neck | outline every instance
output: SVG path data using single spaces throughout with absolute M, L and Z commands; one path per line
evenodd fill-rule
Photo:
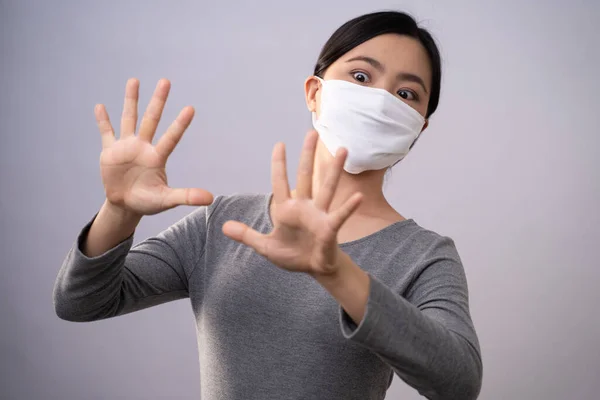
M 385 173 L 384 169 L 377 171 L 368 171 L 358 174 L 350 174 L 343 170 L 331 204 L 330 209 L 335 209 L 341 206 L 351 196 L 357 192 L 362 193 L 363 197 L 361 204 L 354 214 L 356 216 L 374 216 L 381 215 L 381 211 L 390 210 L 391 207 L 385 198 L 382 187 Z M 322 185 L 332 160 L 324 157 L 316 157 L 314 165 L 313 182 L 313 197 L 318 196 L 318 192 Z M 295 191 L 293 191 L 291 196 L 295 196 Z

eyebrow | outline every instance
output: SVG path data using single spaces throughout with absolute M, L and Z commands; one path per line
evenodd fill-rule
M 422 78 L 417 75 L 411 73 L 401 72 L 396 75 L 398 80 L 408 81 L 416 83 L 420 85 L 427 94 L 428 92 L 426 86 Z M 373 58 L 366 56 L 356 56 L 346 61 L 347 63 L 355 61 L 361 61 L 365 62 L 369 64 L 382 73 L 385 69 L 382 63 Z

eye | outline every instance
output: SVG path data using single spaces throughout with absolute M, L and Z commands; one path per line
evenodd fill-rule
M 397 95 L 403 99 L 408 100 L 416 100 L 419 98 L 418 97 L 413 91 L 404 89 L 403 90 L 399 90 L 397 93 Z
M 355 72 L 353 72 L 352 75 L 355 80 L 361 83 L 367 83 L 369 82 L 369 78 L 367 74 L 359 71 Z

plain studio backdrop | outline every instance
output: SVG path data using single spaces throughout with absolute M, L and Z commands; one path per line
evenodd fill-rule
M 95 103 L 105 103 L 114 124 L 118 127 L 125 82 L 130 76 L 141 79 L 141 113 L 160 77 L 172 80 L 172 90 L 159 131 L 163 131 L 184 105 L 196 106 L 197 116 L 167 165 L 172 186 L 199 186 L 218 194 L 270 191 L 270 153 L 277 140 L 287 143 L 291 178 L 295 174 L 301 143 L 311 121 L 304 102 L 303 81 L 311 72 L 322 44 L 341 23 L 362 13 L 388 9 L 409 11 L 438 39 L 444 61 L 441 106 L 409 158 L 395 167 L 384 188 L 389 201 L 402 213 L 426 227 L 455 239 L 469 280 L 472 315 L 482 344 L 484 379 L 481 399 L 593 400 L 600 397 L 600 259 L 600 163 L 600 101 L 600 40 L 598 30 L 600 3 L 596 1 L 306 1 L 153 2 L 121 1 L 3 1 L 1 5 L 0 205 L 2 269 L 0 282 L 1 338 L 0 398 L 5 399 L 198 399 L 200 390 L 195 324 L 189 301 L 178 301 L 114 319 L 82 324 L 60 321 L 53 312 L 52 289 L 59 267 L 81 228 L 101 206 L 103 198 L 98 162 L 101 147 L 93 113 Z M 135 242 L 159 232 L 193 210 L 188 206 L 142 220 Z M 420 396 L 395 376 L 387 399 L 416 399 Z

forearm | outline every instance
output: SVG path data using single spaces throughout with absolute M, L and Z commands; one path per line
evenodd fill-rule
M 125 302 L 121 301 L 121 288 L 125 279 L 123 266 L 127 255 L 132 243 L 131 237 L 140 219 L 112 207 L 109 203 L 105 202 L 91 223 L 81 232 L 74 246 L 68 254 L 59 272 L 54 289 L 54 301 L 56 312 L 62 319 L 73 321 L 91 321 L 117 315 L 121 312 L 123 306 L 131 297 L 129 293 L 125 293 Z
M 205 210 L 201 208 L 162 232 L 133 246 L 132 227 L 127 231 L 112 230 L 108 218 L 101 218 L 109 210 L 104 209 L 80 231 L 76 241 L 66 257 L 58 274 L 54 289 L 54 301 L 56 312 L 61 318 L 72 321 L 91 321 L 120 315 L 187 296 L 187 278 L 189 269 L 180 260 L 196 260 L 203 251 L 203 240 L 195 239 L 196 234 L 203 237 L 205 216 Z M 96 233 L 104 229 L 106 235 L 105 246 L 110 248 L 96 256 L 89 256 L 83 253 L 84 244 L 88 241 L 92 226 L 98 221 Z M 119 220 L 113 224 L 119 226 Z M 126 220 L 121 226 L 130 222 Z
M 473 400 L 477 398 L 481 385 L 482 373 L 481 358 L 472 335 L 464 334 L 449 328 L 450 325 L 457 326 L 458 322 L 451 322 L 452 316 L 443 316 L 442 306 L 430 304 L 422 310 L 391 290 L 375 278 L 371 276 L 371 288 L 365 314 L 360 324 L 355 325 L 342 313 L 342 329 L 344 336 L 372 350 L 394 369 L 398 376 L 424 396 L 432 400 L 450 399 L 463 400 Z
M 336 300 L 357 325 L 361 322 L 365 313 L 370 289 L 370 279 L 367 273 L 354 263 L 350 257 L 345 253 L 340 251 L 338 258 L 338 265 L 336 273 L 329 275 L 315 275 L 314 277 Z
M 342 329 L 344 336 L 370 349 L 388 363 L 401 378 L 429 399 L 475 399 L 480 389 L 481 381 L 481 359 L 476 344 L 445 326 L 451 322 L 443 316 L 437 306 L 427 311 L 421 310 L 365 272 L 347 256 L 341 257 L 338 272 L 328 276 L 314 276 L 317 281 L 340 303 Z M 468 321 L 454 321 L 452 325 L 460 323 L 467 327 Z
M 105 202 L 93 222 L 81 250 L 88 257 L 92 258 L 103 254 L 125 240 L 133 234 L 142 217 L 126 212 L 110 205 L 110 203 Z

